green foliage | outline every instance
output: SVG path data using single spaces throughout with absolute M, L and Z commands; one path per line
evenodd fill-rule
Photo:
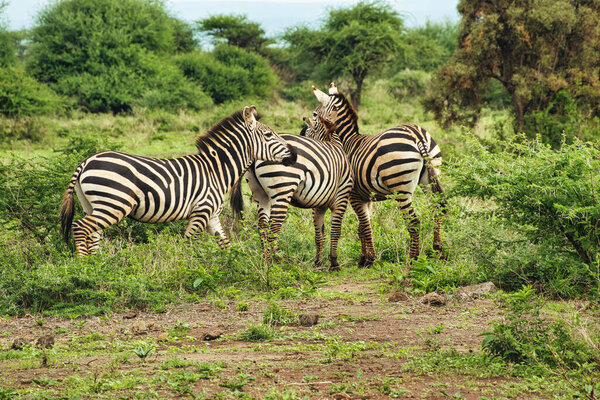
M 408 29 L 402 39 L 402 45 L 403 51 L 392 65 L 393 71 L 398 71 L 398 68 L 404 68 L 429 72 L 436 70 L 447 61 L 456 49 L 458 28 L 457 24 L 448 20 L 442 23 L 435 23 L 428 21 L 424 26 Z
M 424 93 L 428 86 L 430 81 L 430 74 L 421 70 L 413 70 L 407 69 L 398 72 L 390 79 L 388 89 L 391 95 L 400 101 L 405 100 L 415 99 L 419 97 Z
M 280 307 L 277 303 L 269 302 L 267 307 L 263 314 L 263 324 L 270 326 L 284 325 L 288 325 L 294 323 L 296 319 L 295 315 L 289 311 L 285 309 Z
M 527 268 L 519 267 L 521 279 L 543 283 L 548 291 L 571 297 L 576 292 L 598 293 L 600 242 L 597 222 L 600 218 L 600 210 L 597 197 L 600 192 L 600 185 L 595 176 L 600 167 L 600 149 L 595 145 L 578 142 L 563 145 L 559 150 L 554 150 L 539 141 L 516 141 L 495 143 L 499 150 L 495 154 L 480 144 L 472 144 L 472 154 L 465 156 L 450 168 L 456 185 L 451 194 L 493 200 L 499 207 L 492 212 L 537 246 L 537 253 L 530 259 L 520 259 L 514 254 L 516 262 Z M 569 269 L 563 268 L 566 262 Z M 554 280 L 552 287 L 547 286 Z
M 41 13 L 31 35 L 32 46 L 28 66 L 29 72 L 39 80 L 50 83 L 59 93 L 77 98 L 80 105 L 93 112 L 127 112 L 140 98 L 142 106 L 165 107 L 172 110 L 191 105 L 201 109 L 208 104 L 199 87 L 186 82 L 177 69 L 169 65 L 168 56 L 193 47 L 191 32 L 183 23 L 169 16 L 162 2 L 153 0 L 68 0 L 49 5 Z M 198 95 L 200 99 L 196 104 L 193 100 Z
M 400 36 L 403 31 L 403 21 L 389 4 L 382 1 L 367 2 L 362 1 L 351 7 L 331 9 L 322 29 L 312 30 L 306 27 L 298 27 L 288 31 L 284 36 L 295 58 L 294 62 L 296 66 L 308 71 L 315 71 L 318 76 L 329 81 L 345 75 L 352 78 L 355 85 L 350 91 L 353 104 L 357 108 L 360 104 L 362 86 L 366 77 L 381 68 L 392 59 L 391 55 L 400 49 Z
M 216 47 L 212 54 L 196 52 L 180 55 L 174 60 L 187 78 L 201 85 L 210 95 L 215 102 L 220 103 L 230 100 L 240 99 L 245 96 L 252 95 L 265 96 L 273 89 L 275 82 L 275 77 L 264 58 L 258 55 L 250 53 L 232 46 L 223 45 Z
M 216 45 L 224 43 L 244 49 L 260 53 L 264 51 L 267 45 L 275 42 L 271 39 L 264 37 L 265 32 L 258 23 L 248 21 L 247 16 L 243 15 L 213 15 L 197 22 L 197 30 L 204 33 L 212 38 L 212 43 Z
M 555 368 L 577 369 L 590 367 L 597 370 L 600 359 L 595 349 L 580 338 L 575 337 L 570 328 L 563 320 L 550 321 L 541 316 L 540 312 L 543 302 L 530 286 L 525 286 L 521 290 L 504 296 L 504 301 L 506 308 L 504 321 L 494 322 L 493 330 L 482 333 L 484 337 L 482 344 L 483 350 L 492 357 L 499 357 L 504 360 L 513 363 L 540 364 Z M 588 338 L 592 340 L 598 338 Z
M 434 81 L 434 88 L 426 102 L 427 107 L 435 113 L 436 119 L 446 124 L 456 122 L 475 124 L 483 105 L 482 97 L 488 87 L 489 80 L 494 79 L 502 84 L 510 97 L 515 119 L 515 130 L 522 131 L 527 128 L 530 134 L 538 133 L 534 126 L 525 122 L 537 112 L 547 109 L 561 90 L 568 90 L 584 116 L 594 115 L 600 102 L 600 90 L 596 84 L 600 63 L 600 4 L 586 1 L 554 0 L 529 1 L 481 0 L 462 0 L 457 8 L 462 15 L 459 36 L 459 47 L 452 57 L 442 68 Z
M 63 103 L 57 95 L 45 85 L 36 81 L 19 68 L 13 67 L 0 67 L 0 114 L 6 116 L 13 117 L 17 117 L 48 113 L 59 110 Z
M 4 25 L 3 17 L 4 9 L 8 4 L 5 0 L 1 0 L 0 3 L 0 69 L 14 64 L 16 59 L 15 56 L 15 49 L 12 40 L 11 35 L 6 29 Z
M 238 339 L 244 341 L 256 342 L 261 341 L 270 341 L 274 339 L 276 335 L 274 331 L 269 325 L 261 324 L 250 324 L 247 330 L 243 332 L 238 335 Z

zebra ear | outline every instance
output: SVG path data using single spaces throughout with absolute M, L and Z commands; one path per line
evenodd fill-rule
M 337 109 L 333 108 L 325 118 L 327 120 L 331 122 L 335 122 L 337 120 L 338 114 Z
M 329 101 L 329 96 L 323 92 L 318 89 L 313 85 L 312 88 L 313 92 L 318 100 L 324 105 Z
M 339 93 L 337 87 L 334 82 L 331 82 L 329 88 L 329 93 L 330 95 L 334 94 L 338 94 Z
M 257 121 L 256 119 L 257 111 L 255 106 L 245 106 L 243 110 L 243 117 L 246 123 L 250 128 L 251 130 L 255 130 Z
M 306 124 L 311 130 L 314 130 L 314 126 L 313 122 L 311 118 L 303 117 L 303 120 Z

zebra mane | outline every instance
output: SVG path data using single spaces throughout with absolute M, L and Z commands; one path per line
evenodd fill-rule
M 232 126 L 245 123 L 242 111 L 235 111 L 232 115 L 224 118 L 220 121 L 216 123 L 206 131 L 198 136 L 195 141 L 195 144 L 198 150 L 200 150 L 201 145 L 211 138 L 217 135 L 224 130 L 228 130 Z M 257 121 L 261 119 L 262 115 L 263 114 L 257 113 L 255 117 Z
M 350 111 L 351 117 L 355 123 L 358 121 L 358 114 L 354 108 L 351 103 L 344 94 L 340 93 L 337 93 L 332 95 L 336 97 L 336 98 L 341 99 L 343 103 L 347 105 Z

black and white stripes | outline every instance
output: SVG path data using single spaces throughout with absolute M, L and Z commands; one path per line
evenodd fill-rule
M 295 150 L 269 128 L 256 120 L 256 108 L 246 106 L 242 112 L 237 112 L 218 123 L 197 139 L 198 154 L 171 159 L 161 159 L 137 156 L 113 151 L 102 152 L 86 159 L 76 169 L 65 192 L 60 212 L 63 233 L 66 241 L 69 236 L 73 219 L 73 191 L 77 193 L 86 215 L 72 224 L 72 229 L 78 255 L 93 254 L 97 249 L 102 230 L 126 217 L 130 217 L 139 221 L 157 223 L 185 219 L 189 220 L 185 238 L 205 229 L 216 236 L 220 247 L 229 246 L 229 241 L 223 231 L 218 217 L 222 207 L 224 195 L 255 160 L 269 160 L 291 164 L 295 161 Z
M 332 82 L 328 95 L 313 87 L 314 94 L 321 103 L 315 111 L 315 120 L 318 115 L 336 111 L 337 134 L 350 161 L 354 178 L 354 186 L 350 196 L 350 202 L 359 219 L 358 231 L 362 249 L 359 267 L 371 266 L 376 257 L 370 220 L 370 202 L 383 200 L 391 195 L 398 201 L 399 207 L 405 214 L 408 220 L 408 228 L 411 240 L 410 245 L 410 258 L 417 258 L 420 251 L 420 242 L 417 227 L 419 222 L 412 206 L 412 197 L 417 185 L 421 184 L 424 189 L 431 189 L 436 192 L 444 193 L 438 178 L 442 161 L 441 150 L 429 133 L 421 127 L 412 124 L 396 126 L 374 135 L 363 135 L 359 133 L 357 114 L 345 96 L 337 92 L 337 88 Z M 441 236 L 441 216 L 436 214 L 436 226 L 434 232 L 434 249 L 442 252 Z

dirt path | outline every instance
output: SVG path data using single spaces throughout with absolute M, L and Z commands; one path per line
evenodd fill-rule
M 426 305 L 416 298 L 395 302 L 378 293 L 379 282 L 346 284 L 322 288 L 314 299 L 280 300 L 276 304 L 293 313 L 318 314 L 318 324 L 310 327 L 291 325 L 273 328 L 275 340 L 251 342 L 239 340 L 239 335 L 262 321 L 268 302 L 262 300 L 248 301 L 248 311 L 238 311 L 238 301 L 177 306 L 162 314 L 132 313 L 73 320 L 33 317 L 0 320 L 0 387 L 31 396 L 51 395 L 66 398 L 183 398 L 372 399 L 378 398 L 471 399 L 509 397 L 519 385 L 518 380 L 495 376 L 480 360 L 481 331 L 488 330 L 490 321 L 500 318 L 500 312 L 491 298 L 462 302 L 450 300 L 446 305 L 437 307 Z M 9 350 L 16 337 L 33 344 L 41 335 L 54 336 L 55 346 L 44 352 L 33 347 L 20 350 Z M 518 394 L 517 398 L 545 398 L 530 392 Z M 143 361 L 134 351 L 142 353 L 145 348 L 153 349 Z M 220 337 L 216 340 L 204 340 L 207 334 Z

